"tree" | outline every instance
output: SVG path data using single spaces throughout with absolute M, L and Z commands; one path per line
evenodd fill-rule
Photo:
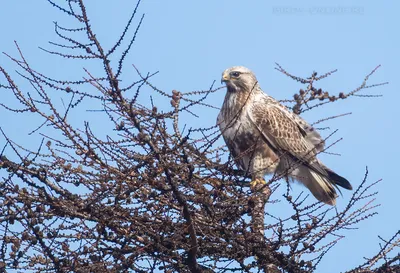
M 70 0 L 63 6 L 49 0 L 55 9 L 75 20 L 78 27 L 70 28 L 55 23 L 55 34 L 63 40 L 63 44 L 52 43 L 56 50 L 42 49 L 49 53 L 76 62 L 100 61 L 103 75 L 98 76 L 87 68 L 82 80 L 53 79 L 37 71 L 28 62 L 18 44 L 19 57 L 5 55 L 20 68 L 19 75 L 31 85 L 31 90 L 21 90 L 12 74 L 0 65 L 0 88 L 14 96 L 18 103 L 17 108 L 0 103 L 4 109 L 19 115 L 35 115 L 42 122 L 32 133 L 43 137 L 41 145 L 34 150 L 17 143 L 2 130 L 6 142 L 1 154 L 0 166 L 2 170 L 0 227 L 2 239 L 0 268 L 58 272 L 119 272 L 124 271 L 147 272 L 221 272 L 225 271 L 250 272 L 313 272 L 329 251 L 342 237 L 341 232 L 376 214 L 373 189 L 379 181 L 368 183 L 368 169 L 362 184 L 356 190 L 343 211 L 318 203 L 308 204 L 304 195 L 293 196 L 285 179 L 271 178 L 266 186 L 250 193 L 247 174 L 237 170 L 225 147 L 216 145 L 220 135 L 218 127 L 181 129 L 179 121 L 183 114 L 196 115 L 191 111 L 195 107 L 213 107 L 205 102 L 206 97 L 219 89 L 211 86 L 209 90 L 182 93 L 178 91 L 167 92 L 153 85 L 151 79 L 154 74 L 144 74 L 134 67 L 138 77 L 132 82 L 121 81 L 121 72 L 126 69 L 127 58 L 143 20 L 137 13 L 137 6 L 118 41 L 109 48 L 105 48 L 92 28 L 83 0 Z M 383 84 L 367 85 L 368 80 L 378 67 L 369 74 L 358 88 L 349 92 L 333 95 L 315 86 L 316 82 L 331 75 L 334 71 L 319 76 L 315 72 L 308 78 L 295 77 L 277 64 L 277 70 L 303 85 L 292 100 L 283 101 L 297 114 L 359 94 L 363 89 L 378 86 Z M 400 235 L 398 231 L 390 238 L 385 240 L 376 255 L 348 272 L 396 272 L 400 258 L 393 249 L 399 245 Z M 111 124 L 114 129 L 102 134 L 94 130 L 89 122 L 77 125 L 70 122 L 69 117 L 80 113 L 89 103 L 102 109 L 98 117 L 104 125 Z M 153 101 L 145 102 L 139 100 L 140 92 L 153 92 L 170 101 L 171 108 L 163 112 Z M 292 216 L 272 215 L 268 208 L 280 200 L 292 206 Z M 272 195 L 279 185 L 288 187 L 284 197 Z M 60 106 L 55 94 L 61 94 L 65 104 Z M 122 41 L 130 36 L 130 41 L 124 49 Z M 138 18 L 138 25 L 134 26 L 133 21 Z M 115 67 L 112 60 L 117 60 Z

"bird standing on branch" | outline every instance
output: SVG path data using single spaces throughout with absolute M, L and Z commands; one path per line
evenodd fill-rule
M 319 201 L 335 206 L 337 194 L 334 187 L 340 186 L 351 191 L 352 187 L 348 181 L 325 166 L 315 156 L 324 149 L 324 141 L 316 130 L 300 117 L 289 110 L 279 102 L 262 91 L 253 72 L 247 68 L 240 66 L 236 66 L 227 69 L 223 72 L 221 81 L 227 85 L 227 92 L 220 112 L 217 121 L 225 141 L 238 167 L 252 175 L 251 187 L 253 188 L 260 184 L 265 184 L 264 175 L 272 173 L 284 176 L 288 176 L 303 183 Z

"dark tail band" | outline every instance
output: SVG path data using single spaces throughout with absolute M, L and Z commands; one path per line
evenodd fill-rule
M 328 174 L 330 180 L 334 182 L 337 185 L 349 190 L 351 190 L 353 189 L 351 185 L 348 180 L 343 177 L 342 177 L 331 170 L 329 169 L 325 169 Z

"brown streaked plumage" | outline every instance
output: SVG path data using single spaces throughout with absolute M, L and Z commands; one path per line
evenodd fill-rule
M 222 81 L 226 83 L 227 91 L 222 107 L 217 120 L 224 139 L 238 167 L 251 173 L 253 184 L 263 180 L 264 174 L 273 173 L 284 174 L 303 183 L 319 201 L 329 204 L 334 206 L 337 196 L 335 187 L 340 186 L 347 189 L 352 189 L 349 182 L 322 164 L 316 157 L 317 153 L 324 149 L 324 142 L 318 132 L 299 116 L 290 111 L 273 98 L 265 94 L 261 89 L 254 74 L 247 68 L 240 66 L 236 66 L 223 71 Z

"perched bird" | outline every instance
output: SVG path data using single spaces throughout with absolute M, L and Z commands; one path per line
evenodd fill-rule
M 253 72 L 247 68 L 241 66 L 237 66 L 226 69 L 223 73 L 221 81 L 227 85 L 227 92 L 221 109 L 217 119 L 222 135 L 238 167 L 252 175 L 251 187 L 255 187 L 259 183 L 265 184 L 264 175 L 274 173 L 294 179 L 305 185 L 318 200 L 330 205 L 335 205 L 337 195 L 335 187 L 340 186 L 351 191 L 352 187 L 347 180 L 325 166 L 317 159 L 316 154 L 324 149 L 324 141 L 316 130 L 300 117 L 289 110 L 279 102 L 262 91 Z

